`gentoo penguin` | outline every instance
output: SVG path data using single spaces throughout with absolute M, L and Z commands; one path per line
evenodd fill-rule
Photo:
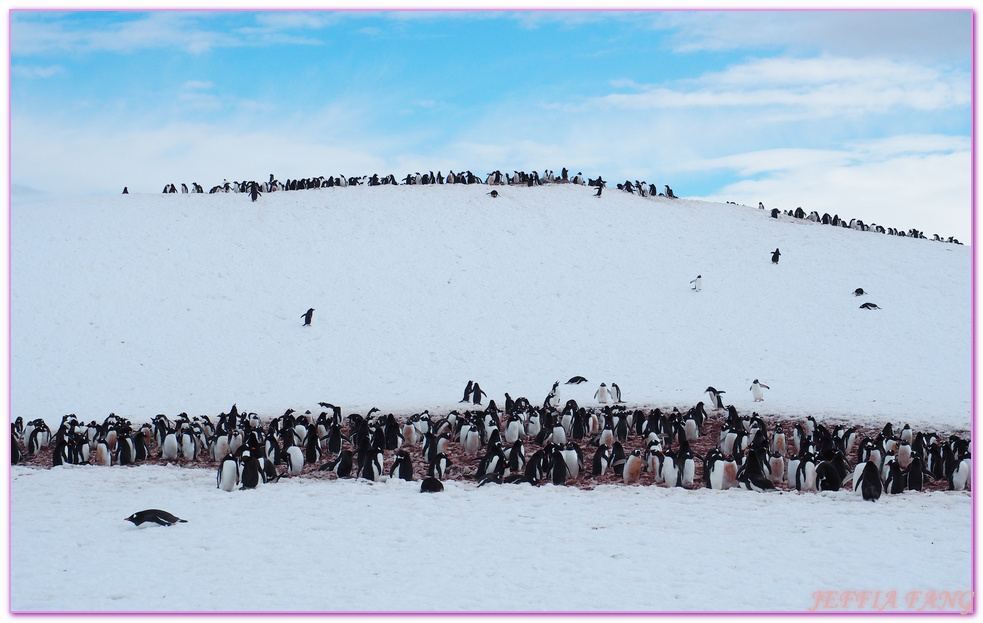
M 227 492 L 231 492 L 239 482 L 239 464 L 235 457 L 231 454 L 227 454 L 221 462 L 217 471 L 217 487 Z
M 857 288 L 853 293 L 855 294 L 854 295 L 858 297 L 866 294 L 866 292 L 862 289 L 864 288 Z
M 640 449 L 635 449 L 626 459 L 623 471 L 623 480 L 625 484 L 632 484 L 638 482 L 644 465 Z
M 261 473 L 259 459 L 253 456 L 246 451 L 243 455 L 241 474 L 240 480 L 241 484 L 241 489 L 251 489 L 256 488 L 261 481 Z
M 596 451 L 592 461 L 592 477 L 598 477 L 603 476 L 611 462 L 610 450 L 607 445 L 601 444 Z
M 609 393 L 612 399 L 615 404 L 623 403 L 620 387 L 616 383 L 612 383 L 610 388 Z
M 487 396 L 486 392 L 480 389 L 479 384 L 475 382 L 472 388 L 472 403 L 475 405 L 480 405 L 482 395 Z
M 284 450 L 284 455 L 288 470 L 287 471 L 288 476 L 294 476 L 300 474 L 304 466 L 304 452 L 298 445 L 292 445 Z
M 469 380 L 464 391 L 464 397 L 458 402 L 466 403 L 470 402 L 473 388 L 473 381 Z
M 875 310 L 880 309 L 876 304 L 869 302 L 868 302 L 861 305 L 860 308 L 861 309 Z
M 333 471 L 338 478 L 346 478 L 350 477 L 353 464 L 353 453 L 347 449 L 341 451 L 337 458 L 333 462 L 329 462 L 322 466 L 318 471 Z
M 422 480 L 420 491 L 422 493 L 434 493 L 443 491 L 444 489 L 442 482 L 438 479 L 433 477 L 429 477 Z
M 720 394 L 725 393 L 725 391 L 721 390 L 716 390 L 714 387 L 710 386 L 703 392 L 709 394 L 714 409 L 723 409 L 724 407 Z
M 854 492 L 861 494 L 864 500 L 876 501 L 882 493 L 882 486 L 878 467 L 873 461 L 867 461 L 866 463 L 858 465 L 854 473 L 853 486 Z
M 397 450 L 395 456 L 393 464 L 390 473 L 390 478 L 398 475 L 401 480 L 413 481 L 413 469 L 412 460 L 409 454 L 403 450 Z
M 597 188 L 596 194 L 593 196 L 597 197 L 601 197 L 603 187 L 600 185 L 598 185 Z
M 761 390 L 762 388 L 769 389 L 771 388 L 765 384 L 759 383 L 758 379 L 755 379 L 749 389 L 752 391 L 753 398 L 755 402 L 763 401 L 763 394 Z
M 126 187 L 125 186 L 121 194 L 128 194 L 128 188 Z
M 772 256 L 772 261 L 775 265 L 779 262 L 780 252 L 778 248 L 777 247 Z
M 689 283 L 694 284 L 692 289 L 697 292 L 701 291 L 702 283 L 702 276 L 699 275 Z
M 138 526 L 145 522 L 149 521 L 164 526 L 169 526 L 180 522 L 186 524 L 187 520 L 181 519 L 165 511 L 157 509 L 146 509 L 148 510 L 139 511 L 124 519 L 124 521 L 129 521 Z
M 304 326 L 310 326 L 311 324 L 314 308 L 311 308 L 301 316 L 305 319 Z
M 587 379 L 581 376 L 574 376 L 567 381 L 566 384 L 578 384 L 583 383 L 588 381 Z
M 607 404 L 609 395 L 609 391 L 605 383 L 601 383 L 601 384 L 597 391 L 595 392 L 594 397 L 601 404 Z

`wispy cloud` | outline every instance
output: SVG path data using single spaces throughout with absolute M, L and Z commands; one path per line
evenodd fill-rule
M 817 58 L 776 58 L 758 59 L 692 79 L 675 82 L 667 86 L 635 85 L 621 80 L 611 86 L 633 88 L 633 93 L 614 93 L 589 100 L 574 107 L 642 110 L 679 108 L 776 107 L 793 108 L 825 116 L 845 111 L 883 113 L 890 109 L 937 110 L 969 105 L 971 99 L 970 76 L 958 71 L 945 71 L 911 62 L 901 62 L 882 59 L 860 59 L 824 56 Z
M 10 68 L 13 75 L 20 78 L 26 78 L 30 79 L 35 78 L 49 78 L 66 72 L 62 66 L 56 65 L 44 67 L 32 66 L 15 65 Z
M 956 58 L 963 63 L 968 62 L 972 36 L 971 11 L 882 11 L 669 11 L 652 14 L 652 28 L 671 33 L 669 44 L 676 52 L 722 51 L 755 48 L 811 53 L 824 51 L 831 54 L 852 55 L 871 55 L 926 59 Z

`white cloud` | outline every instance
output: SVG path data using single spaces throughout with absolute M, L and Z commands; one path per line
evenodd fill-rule
M 48 78 L 65 73 L 65 69 L 58 65 L 48 66 L 44 67 L 15 65 L 11 67 L 11 71 L 14 76 L 22 78 L 42 78 L 40 79 Z
M 839 150 L 784 149 L 753 152 L 687 163 L 681 168 L 690 170 L 732 169 L 740 176 L 752 177 L 725 186 L 705 199 L 757 205 L 760 200 L 768 208 L 813 210 L 902 229 L 914 228 L 946 237 L 953 235 L 965 242 L 970 240 L 971 214 L 971 153 L 969 140 L 961 137 L 913 135 L 852 143 Z

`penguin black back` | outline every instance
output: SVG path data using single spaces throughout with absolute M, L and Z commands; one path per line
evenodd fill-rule
M 145 522 L 149 521 L 166 526 L 172 525 L 179 522 L 186 523 L 188 520 L 181 519 L 168 512 L 158 509 L 146 509 L 148 510 L 139 511 L 124 519 L 133 523 L 138 526 Z

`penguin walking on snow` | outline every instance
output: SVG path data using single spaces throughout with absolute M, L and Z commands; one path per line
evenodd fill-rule
M 777 247 L 772 256 L 772 260 L 773 264 L 778 264 L 780 255 L 781 255 L 779 250 Z
M 702 283 L 702 279 L 701 275 L 699 275 L 689 283 L 694 284 L 693 290 L 697 292 L 701 291 Z
M 305 321 L 303 326 L 311 326 L 312 319 L 314 308 L 310 308 L 308 311 L 301 315 Z
M 716 390 L 713 386 L 708 386 L 704 393 L 708 393 L 710 396 L 712 405 L 714 409 L 723 409 L 724 407 L 720 394 L 725 393 L 725 391 L 721 390 Z
M 609 395 L 609 391 L 605 383 L 601 383 L 601 384 L 597 391 L 595 392 L 594 397 L 601 404 L 607 404 Z
M 752 391 L 753 398 L 755 402 L 763 401 L 763 394 L 761 390 L 762 388 L 769 389 L 771 388 L 763 383 L 759 383 L 758 379 L 755 379 L 749 389 Z

